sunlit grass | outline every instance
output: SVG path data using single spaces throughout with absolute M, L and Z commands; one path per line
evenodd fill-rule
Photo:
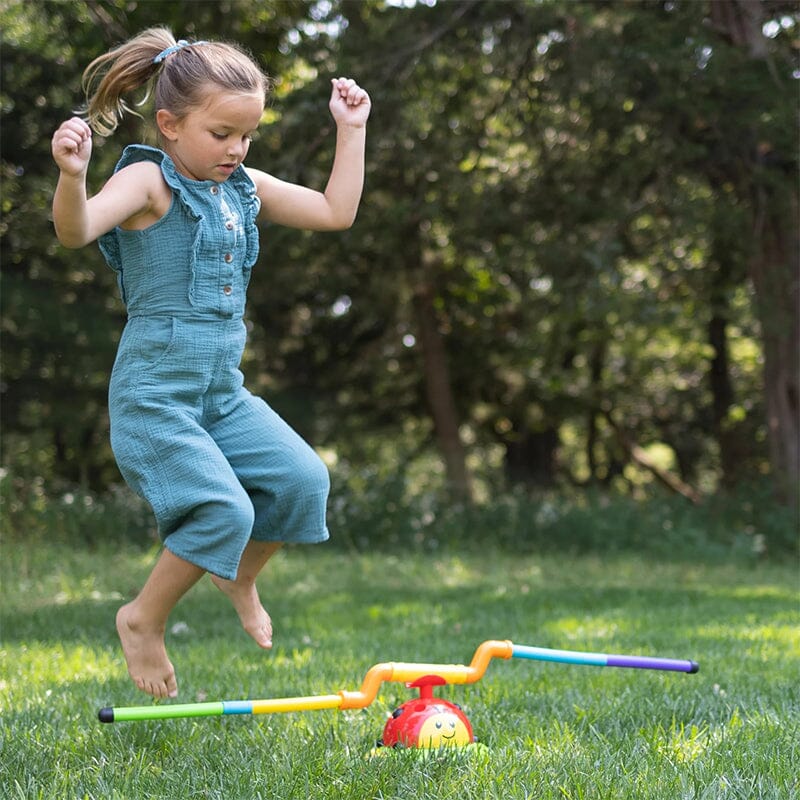
M 370 799 L 465 798 L 788 798 L 799 797 L 796 763 L 800 763 L 800 637 L 797 626 L 797 575 L 793 565 L 655 562 L 639 556 L 569 557 L 445 551 L 434 554 L 346 554 L 323 547 L 289 550 L 276 556 L 261 579 L 261 592 L 275 619 L 275 650 L 260 652 L 239 627 L 231 607 L 207 580 L 200 583 L 174 611 L 167 638 L 185 702 L 323 694 L 358 688 L 368 668 L 381 660 L 467 664 L 479 642 L 492 637 L 545 647 L 696 658 L 701 672 L 691 675 L 509 661 L 492 662 L 482 680 L 472 685 L 443 687 L 438 693 L 463 705 L 485 749 L 473 754 L 445 753 L 422 759 L 415 752 L 368 758 L 389 712 L 411 695 L 401 684 L 385 684 L 368 709 L 101 725 L 95 718 L 98 707 L 147 703 L 129 682 L 112 623 L 116 607 L 140 587 L 157 553 L 130 548 L 84 550 L 55 545 L 4 548 L 0 575 L 3 618 L 0 652 L 0 794 L 10 798 L 337 798 Z

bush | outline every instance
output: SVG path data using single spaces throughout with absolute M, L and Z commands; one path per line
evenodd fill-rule
M 148 505 L 123 486 L 114 486 L 102 494 L 96 494 L 76 487 L 58 483 L 46 485 L 44 479 L 37 477 L 30 479 L 15 477 L 2 470 L 0 474 L 0 522 L 4 536 L 17 541 L 33 541 L 44 539 L 53 542 L 95 545 L 123 541 L 150 545 L 157 536 L 154 519 Z
M 470 507 L 449 503 L 438 481 L 410 481 L 403 473 L 375 468 L 354 469 L 344 464 L 335 468 L 328 515 L 333 547 L 362 551 L 374 548 L 421 551 L 497 548 L 520 552 L 614 553 L 635 551 L 664 558 L 779 558 L 798 551 L 797 526 L 792 511 L 774 502 L 766 485 L 754 485 L 710 497 L 697 507 L 678 496 L 657 493 L 645 501 L 598 491 L 535 495 L 522 491 L 503 492 Z M 19 541 L 40 538 L 56 541 L 94 545 L 106 542 L 124 541 L 149 546 L 158 539 L 154 519 L 148 505 L 124 487 L 114 487 L 101 495 L 66 486 L 46 486 L 42 479 L 24 480 L 4 473 L 0 478 L 0 519 L 5 535 Z
M 696 507 L 683 498 L 657 491 L 646 500 L 592 490 L 578 493 L 533 495 L 522 490 L 502 492 L 472 507 L 451 504 L 435 480 L 415 492 L 402 474 L 383 474 L 372 468 L 358 472 L 335 470 L 328 522 L 334 542 L 359 550 L 374 547 L 436 549 L 466 547 L 496 547 L 518 551 L 607 553 L 633 550 L 665 557 L 723 557 L 731 555 L 749 558 L 778 557 L 797 550 L 797 525 L 791 510 L 776 503 L 768 485 L 754 485 L 715 495 Z

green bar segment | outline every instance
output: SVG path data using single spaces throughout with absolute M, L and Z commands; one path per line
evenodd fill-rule
M 161 719 L 220 716 L 225 712 L 223 702 L 211 702 L 207 703 L 163 705 L 115 708 L 113 710 L 113 722 L 124 721 L 134 721 L 152 719 Z

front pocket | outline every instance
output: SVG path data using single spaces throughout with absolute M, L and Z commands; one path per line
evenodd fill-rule
M 138 322 L 137 326 L 138 354 L 145 369 L 152 369 L 163 361 L 173 346 L 177 335 L 177 319 L 171 317 L 152 316 L 137 318 Z

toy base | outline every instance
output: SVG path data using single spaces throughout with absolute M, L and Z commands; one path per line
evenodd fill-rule
M 489 753 L 489 748 L 481 742 L 473 742 L 467 745 L 457 746 L 443 746 L 435 748 L 413 747 L 394 747 L 378 746 L 369 751 L 369 757 L 378 757 L 392 756 L 396 758 L 410 758 L 427 759 L 440 757 L 445 758 L 474 757 Z

